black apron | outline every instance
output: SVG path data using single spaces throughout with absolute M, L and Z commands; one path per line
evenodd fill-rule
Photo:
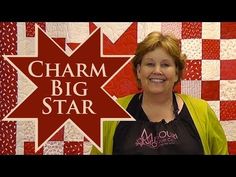
M 173 94 L 173 100 L 175 119 L 167 123 L 163 120 L 159 122 L 150 122 L 147 116 L 143 110 L 141 106 L 142 100 L 142 93 L 138 93 L 133 97 L 128 106 L 126 110 L 137 120 L 135 121 L 121 121 L 116 128 L 113 140 L 114 141 L 113 148 L 113 154 L 144 154 L 148 155 L 163 154 L 204 154 L 202 144 L 199 135 L 188 110 L 184 103 L 182 110 L 178 115 L 178 107 L 175 95 Z

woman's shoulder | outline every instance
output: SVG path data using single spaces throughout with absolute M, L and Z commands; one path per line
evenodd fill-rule
M 212 113 L 212 110 L 210 106 L 206 100 L 189 95 L 185 94 L 178 94 L 182 99 L 191 115 L 194 121 L 197 117 L 199 121 L 200 119 L 201 121 L 201 122 L 205 123 L 209 113 Z M 195 120 L 195 124 L 197 123 Z
M 208 105 L 207 101 L 203 99 L 195 97 L 191 95 L 183 94 L 177 94 L 184 102 L 184 103 L 193 105 L 204 106 Z

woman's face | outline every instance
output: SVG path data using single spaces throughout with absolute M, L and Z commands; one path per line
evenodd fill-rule
M 175 65 L 174 58 L 167 53 L 163 48 L 156 48 L 156 49 L 147 53 L 143 56 L 141 64 L 137 66 L 137 75 L 141 82 L 142 87 L 143 91 L 148 93 L 157 94 L 167 92 L 172 92 L 174 84 L 178 79 L 177 69 Z

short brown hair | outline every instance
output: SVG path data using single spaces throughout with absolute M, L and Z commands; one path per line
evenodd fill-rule
M 144 55 L 149 52 L 159 47 L 165 49 L 169 55 L 170 55 L 174 58 L 176 67 L 177 67 L 178 77 L 176 84 L 179 82 L 182 77 L 185 66 L 186 58 L 187 58 L 185 54 L 182 54 L 181 50 L 180 41 L 176 37 L 167 34 L 165 35 L 159 32 L 151 32 L 151 33 L 147 35 L 143 41 L 139 43 L 136 50 L 135 55 L 132 60 L 133 68 L 134 73 L 136 77 L 138 83 L 138 87 L 141 88 L 141 84 L 137 76 L 137 68 L 138 64 L 141 64 Z

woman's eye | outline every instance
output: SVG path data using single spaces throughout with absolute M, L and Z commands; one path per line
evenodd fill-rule
M 147 63 L 147 66 L 154 66 L 156 64 L 152 63 Z
M 170 65 L 166 63 L 162 64 L 163 67 L 169 67 Z

